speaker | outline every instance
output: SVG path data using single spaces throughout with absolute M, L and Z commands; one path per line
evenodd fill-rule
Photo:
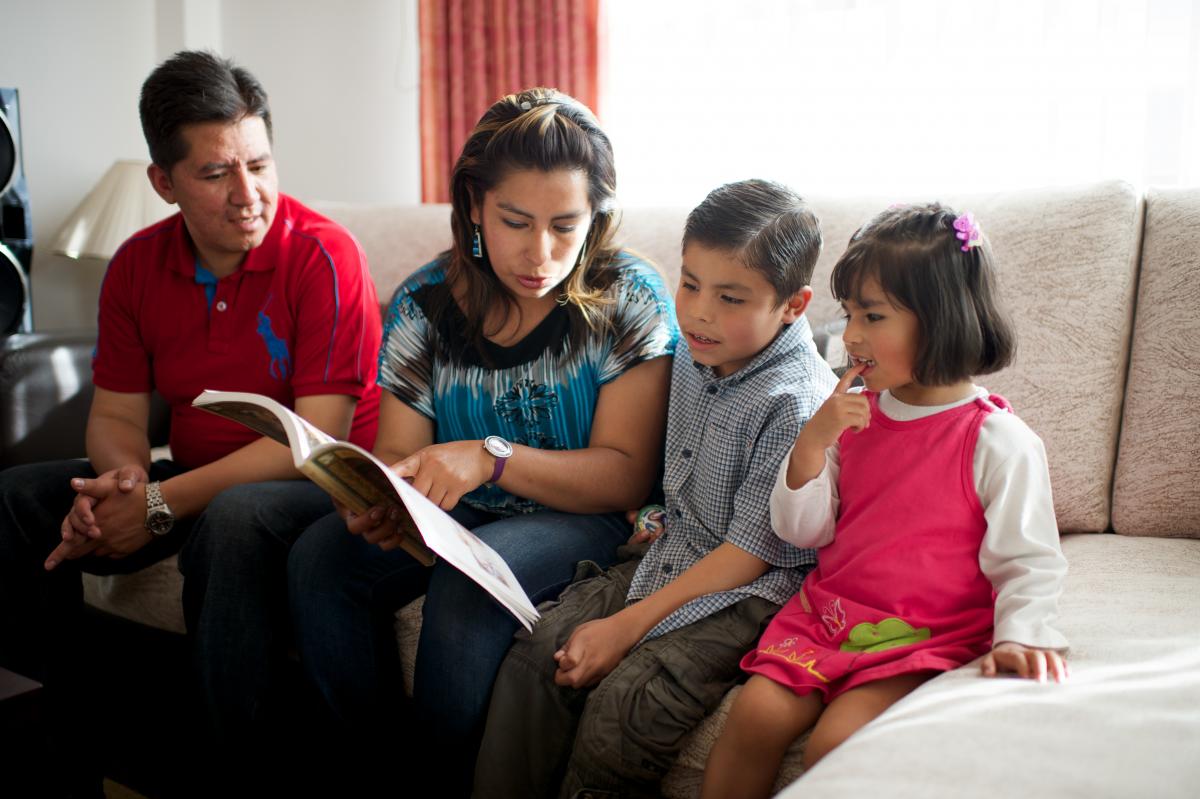
M 32 316 L 30 278 L 33 249 L 32 221 L 27 187 L 22 160 L 18 91 L 14 88 L 0 87 L 0 334 L 32 331 Z

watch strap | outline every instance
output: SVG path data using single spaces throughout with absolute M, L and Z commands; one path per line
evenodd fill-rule
M 493 472 L 488 482 L 495 484 L 501 476 L 505 467 L 507 461 L 507 457 L 495 456 L 495 463 Z

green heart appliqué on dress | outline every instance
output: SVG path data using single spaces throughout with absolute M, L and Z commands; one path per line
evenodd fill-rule
M 847 639 L 840 647 L 841 651 L 860 652 L 877 652 L 896 647 L 908 645 L 929 639 L 932 633 L 928 627 L 914 629 L 911 625 L 899 618 L 887 618 L 876 624 L 865 622 L 856 625 L 851 629 Z

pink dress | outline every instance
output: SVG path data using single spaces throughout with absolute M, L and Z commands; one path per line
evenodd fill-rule
M 854 686 L 904 673 L 951 670 L 991 650 L 995 593 L 978 560 L 987 523 L 974 486 L 973 457 L 980 427 L 988 414 L 1010 406 L 996 395 L 913 421 L 894 421 L 879 411 L 876 394 L 868 393 L 872 423 L 858 434 L 847 430 L 840 438 L 839 510 L 834 541 L 820 550 L 818 567 L 809 574 L 800 590 L 774 618 L 755 649 L 742 658 L 743 670 L 763 675 L 800 693 L 821 690 L 826 702 Z

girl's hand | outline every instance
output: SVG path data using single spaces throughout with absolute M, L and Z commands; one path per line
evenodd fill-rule
M 408 478 L 415 488 L 444 510 L 450 511 L 463 495 L 477 488 L 490 478 L 495 465 L 494 457 L 483 448 L 481 440 L 467 440 L 427 446 L 392 466 L 393 471 L 402 478 Z
M 797 447 L 802 446 L 823 456 L 826 449 L 835 443 L 843 432 L 848 429 L 860 431 L 868 427 L 870 419 L 870 408 L 868 399 L 860 393 L 848 393 L 853 381 L 866 368 L 861 363 L 846 371 L 838 382 L 833 392 L 805 425 L 797 440 Z
M 981 662 L 981 671 L 983 676 L 992 677 L 1004 673 L 1013 673 L 1022 678 L 1035 679 L 1041 683 L 1046 682 L 1048 673 L 1058 683 L 1065 682 L 1069 676 L 1065 658 L 1056 651 L 1034 648 L 1011 642 L 1003 642 L 995 647 Z
M 822 473 L 825 463 L 825 453 L 846 429 L 863 430 L 870 424 L 870 407 L 867 398 L 857 393 L 849 393 L 851 382 L 866 368 L 860 363 L 848 370 L 838 382 L 833 392 L 805 425 L 798 436 L 789 459 L 786 478 L 787 486 L 792 490 L 798 489 Z

